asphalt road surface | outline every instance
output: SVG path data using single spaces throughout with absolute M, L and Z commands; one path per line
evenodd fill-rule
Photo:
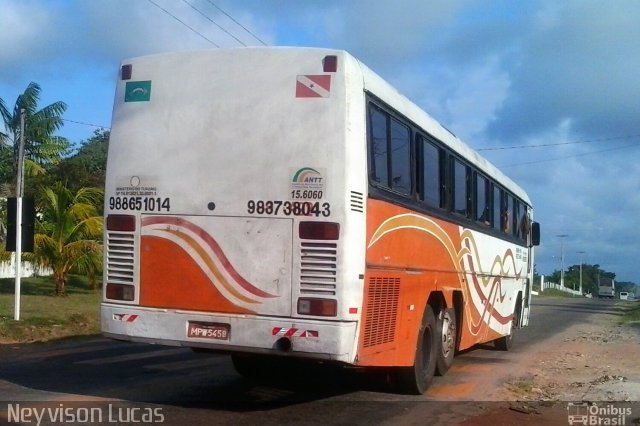
M 519 330 L 514 350 L 507 352 L 497 351 L 489 344 L 458 355 L 446 376 L 437 378 L 425 396 L 410 396 L 396 393 L 383 372 L 363 374 L 360 370 L 330 367 L 299 367 L 262 383 L 248 381 L 234 372 L 229 356 L 195 353 L 188 349 L 112 341 L 100 337 L 52 343 L 21 345 L 0 345 L 0 422 L 36 424 L 38 409 L 53 407 L 39 424 L 57 424 L 56 419 L 80 421 L 86 415 L 96 423 L 127 424 L 136 421 L 153 421 L 171 425 L 248 424 L 394 424 L 398 422 L 422 424 L 447 423 L 479 415 L 487 408 L 486 396 L 504 381 L 503 371 L 518 358 L 527 357 L 531 348 L 576 322 L 585 321 L 595 313 L 617 314 L 621 308 L 615 302 L 587 299 L 535 298 L 529 327 Z M 98 407 L 95 412 L 78 408 Z M 417 414 L 423 419 L 416 421 Z

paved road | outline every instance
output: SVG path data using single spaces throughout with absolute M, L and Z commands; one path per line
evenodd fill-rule
M 447 376 L 436 379 L 428 393 L 423 396 L 396 395 L 385 382 L 384 374 L 364 375 L 360 371 L 328 368 L 299 371 L 279 384 L 273 382 L 256 384 L 243 379 L 235 373 L 228 356 L 193 353 L 188 349 L 119 342 L 96 338 L 46 344 L 0 346 L 0 401 L 24 401 L 23 406 L 36 403 L 46 407 L 50 400 L 62 408 L 81 401 L 93 401 L 97 405 L 117 401 L 126 408 L 124 412 L 145 402 L 161 408 L 166 424 L 210 424 L 213 418 L 217 423 L 240 424 L 262 424 L 303 423 L 307 424 L 392 423 L 415 411 L 416 403 L 423 414 L 446 423 L 453 417 L 460 418 L 480 413 L 485 407 L 480 404 L 460 403 L 456 401 L 483 401 L 494 387 L 500 387 L 501 375 L 496 373 L 518 358 L 527 356 L 530 348 L 575 322 L 587 320 L 594 313 L 619 315 L 622 309 L 617 302 L 585 299 L 536 298 L 533 307 L 530 327 L 518 331 L 516 349 L 507 353 L 485 346 L 459 354 Z M 4 407 L 0 404 L 0 422 Z

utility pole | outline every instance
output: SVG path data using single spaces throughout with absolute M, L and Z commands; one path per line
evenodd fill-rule
M 15 253 L 16 259 L 15 270 L 16 274 L 15 281 L 15 303 L 14 320 L 20 321 L 20 303 L 21 281 L 21 265 L 22 243 L 22 203 L 24 188 L 24 150 L 25 118 L 25 109 L 20 109 L 20 132 L 18 142 L 18 160 L 17 169 L 16 192 L 16 248 Z
M 581 255 L 580 258 L 580 280 L 579 289 L 581 297 L 583 293 L 583 287 L 582 289 L 583 281 L 582 282 L 583 255 L 587 252 L 583 251 L 578 251 L 577 253 Z
M 564 238 L 568 237 L 568 235 L 566 234 L 561 234 L 557 235 L 561 240 L 561 281 L 560 283 L 561 287 L 564 287 Z

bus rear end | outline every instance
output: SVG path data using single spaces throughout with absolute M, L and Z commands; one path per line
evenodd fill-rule
M 105 252 L 104 295 L 101 309 L 103 333 L 111 338 L 243 353 L 278 354 L 350 362 L 354 362 L 358 320 L 362 305 L 365 234 L 363 194 L 366 190 L 365 157 L 346 170 L 345 162 L 360 150 L 364 157 L 364 139 L 357 142 L 357 150 L 346 143 L 351 134 L 363 134 L 362 94 L 352 98 L 345 89 L 348 69 L 358 65 L 345 53 L 316 49 L 262 49 L 218 50 L 143 57 L 124 62 L 117 85 L 105 193 Z

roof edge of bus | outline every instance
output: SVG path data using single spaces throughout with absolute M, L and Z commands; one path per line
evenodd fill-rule
M 291 50 L 324 52 L 329 53 L 343 54 L 352 57 L 357 60 L 354 56 L 344 49 L 323 47 L 312 47 L 290 46 L 284 45 L 282 46 L 242 46 L 219 48 L 209 48 L 188 50 L 172 51 L 153 53 L 125 58 L 121 60 L 121 64 L 125 64 L 131 61 L 155 57 L 169 56 L 195 53 L 223 51 L 236 51 L 259 50 Z

